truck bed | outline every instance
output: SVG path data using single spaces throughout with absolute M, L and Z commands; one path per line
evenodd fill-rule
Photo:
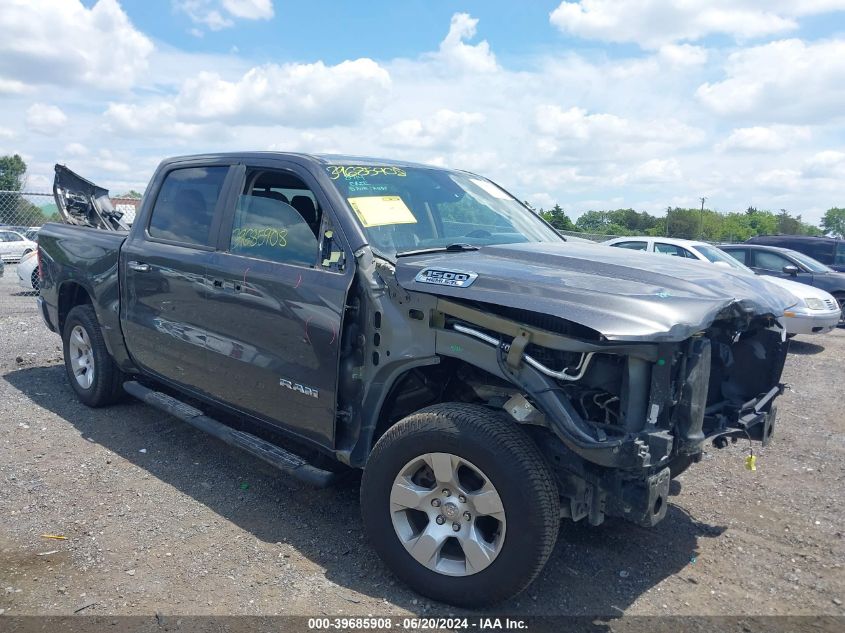
M 67 310 L 65 306 L 73 305 L 73 299 L 81 292 L 87 293 L 100 321 L 109 351 L 119 360 L 123 344 L 119 321 L 119 289 L 118 266 L 120 248 L 129 231 L 112 231 L 55 223 L 46 223 L 39 232 L 39 253 L 42 278 L 40 289 L 40 303 L 48 325 L 55 331 L 61 333 Z

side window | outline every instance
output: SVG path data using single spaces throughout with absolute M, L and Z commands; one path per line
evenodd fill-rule
M 828 264 L 832 263 L 834 258 L 833 254 L 835 243 L 823 239 L 815 240 L 798 243 L 794 246 L 790 247 L 811 257 L 823 263 Z
M 317 236 L 322 215 L 313 192 L 296 176 L 288 172 L 266 171 L 248 173 L 244 193 L 239 197 L 233 223 L 229 249 L 231 253 L 281 263 L 314 267 L 317 262 L 319 249 Z
M 741 263 L 747 265 L 751 265 L 747 257 L 747 250 L 741 249 L 740 250 L 732 249 L 729 250 L 723 249 L 726 253 Z
M 679 257 L 688 257 L 688 251 L 681 247 L 674 245 L 665 243 L 655 242 L 654 248 L 655 252 Z
M 794 265 L 791 261 L 776 253 L 761 250 L 759 251 L 754 251 L 755 267 L 761 268 L 765 270 L 781 272 L 784 266 Z
M 638 250 L 643 251 L 647 250 L 647 242 L 641 241 L 627 241 L 613 244 L 610 246 L 632 250 Z
M 845 242 L 836 242 L 836 252 L 834 260 L 834 265 L 845 265 Z
M 153 209 L 148 231 L 151 237 L 195 245 L 212 246 L 210 234 L 215 207 L 228 170 L 228 166 L 215 166 L 177 169 L 168 173 L 160 190 Z
M 8 241 L 8 234 L 5 232 L 0 232 L 0 242 L 4 242 Z

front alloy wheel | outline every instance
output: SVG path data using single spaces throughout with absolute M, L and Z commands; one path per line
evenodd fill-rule
M 394 530 L 407 551 L 421 564 L 436 572 L 451 576 L 462 576 L 474 574 L 488 567 L 500 553 L 506 535 L 506 519 L 502 501 L 495 487 L 479 468 L 467 460 L 449 453 L 426 453 L 408 462 L 394 481 L 390 497 L 391 513 Z
M 465 607 L 474 607 L 504 601 L 526 588 L 540 572 L 554 546 L 560 521 L 559 494 L 552 472 L 531 437 L 501 410 L 465 403 L 444 403 L 430 406 L 397 422 L 378 440 L 365 467 L 361 487 L 361 506 L 365 530 L 372 546 L 393 573 L 419 593 L 442 602 Z

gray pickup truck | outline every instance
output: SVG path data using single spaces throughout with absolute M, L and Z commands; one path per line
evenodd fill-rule
M 82 402 L 93 407 L 108 405 L 127 393 L 259 457 L 291 475 L 321 487 L 360 469 L 363 524 L 374 549 L 398 577 L 422 594 L 447 603 L 472 607 L 507 599 L 527 587 L 549 559 L 562 518 L 598 525 L 608 516 L 650 527 L 666 516 L 670 479 L 700 459 L 706 443 L 724 448 L 732 437 L 767 442 L 772 436 L 787 344 L 777 320 L 793 299 L 751 277 L 707 265 L 566 241 L 527 207 L 494 183 L 473 173 L 367 158 L 276 153 L 240 153 L 184 157 L 164 161 L 153 176 L 130 230 L 109 203 L 106 191 L 57 165 L 55 199 L 68 224 L 47 224 L 39 234 L 41 309 L 48 327 L 62 336 L 68 380 Z

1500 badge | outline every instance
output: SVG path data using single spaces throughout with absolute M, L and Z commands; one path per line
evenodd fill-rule
M 427 268 L 417 274 L 415 278 L 415 282 L 456 287 L 466 287 L 472 284 L 477 277 L 477 273 Z

